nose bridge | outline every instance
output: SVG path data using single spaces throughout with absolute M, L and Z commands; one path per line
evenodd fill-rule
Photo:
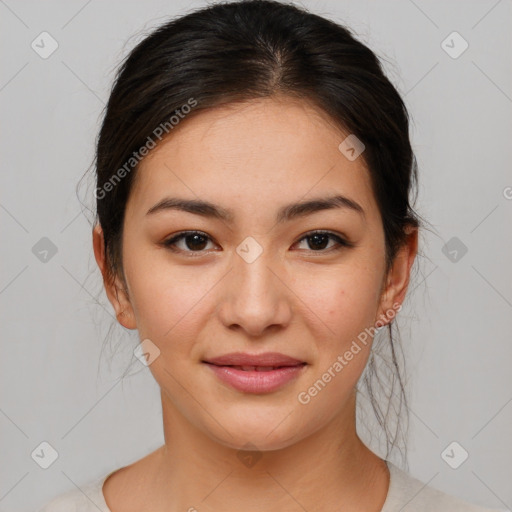
M 221 305 L 222 319 L 226 326 L 237 325 L 253 335 L 259 334 L 268 326 L 278 324 L 285 324 L 289 321 L 291 309 L 289 303 L 288 290 L 279 277 L 280 272 L 277 257 L 270 250 L 266 249 L 253 238 L 249 237 L 237 247 L 236 252 L 233 256 L 233 269 L 229 276 L 229 291 Z
M 237 282 L 237 287 L 239 299 L 245 297 L 249 300 L 264 298 L 266 296 L 270 299 L 273 294 L 270 289 L 276 285 L 272 282 L 277 279 L 274 274 L 275 270 L 271 273 L 272 263 L 272 258 L 270 254 L 261 254 L 253 261 L 248 261 L 241 257 L 236 258 L 234 277 Z

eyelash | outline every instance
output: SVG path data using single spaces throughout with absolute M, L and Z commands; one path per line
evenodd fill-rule
M 316 250 L 310 250 L 311 252 L 318 253 L 328 253 L 332 251 L 338 251 L 345 248 L 354 247 L 354 244 L 348 241 L 336 234 L 332 232 L 324 230 L 317 230 L 306 233 L 301 239 L 299 239 L 296 243 L 302 242 L 304 240 L 318 234 L 323 235 L 327 235 L 339 245 L 326 249 Z M 208 251 L 201 250 L 197 251 L 177 249 L 174 247 L 177 242 L 185 237 L 197 234 L 211 241 L 211 238 L 206 233 L 199 231 L 185 231 L 175 235 L 169 239 L 164 241 L 163 245 L 172 251 L 178 253 L 190 253 L 190 257 L 198 257 Z M 193 253 L 197 253 L 197 255 L 193 255 Z

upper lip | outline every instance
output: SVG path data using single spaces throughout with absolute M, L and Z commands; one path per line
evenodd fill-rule
M 305 362 L 283 354 L 275 352 L 269 352 L 258 354 L 252 354 L 238 352 L 234 353 L 230 353 L 216 357 L 203 360 L 205 362 L 219 366 L 264 366 L 268 367 L 275 366 L 294 366 L 305 363 Z

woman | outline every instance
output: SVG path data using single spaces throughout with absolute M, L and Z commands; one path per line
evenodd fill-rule
M 122 65 L 111 93 L 97 144 L 97 222 L 93 231 L 94 253 L 118 321 L 127 329 L 137 329 L 142 342 L 137 355 L 149 367 L 161 390 L 165 445 L 140 460 L 111 472 L 82 490 L 62 495 L 43 508 L 44 512 L 71 509 L 110 512 L 253 511 L 481 511 L 485 510 L 423 484 L 366 447 L 356 431 L 356 386 L 371 358 L 374 336 L 380 327 L 390 327 L 404 300 L 418 246 L 419 218 L 408 201 L 417 169 L 408 134 L 408 114 L 399 94 L 384 75 L 377 57 L 345 28 L 293 6 L 271 1 L 254 0 L 213 5 L 164 24 L 138 44 Z M 397 366 L 394 348 L 391 364 Z

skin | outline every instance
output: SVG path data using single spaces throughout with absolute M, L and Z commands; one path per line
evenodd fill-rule
M 113 473 L 102 488 L 112 512 L 158 511 L 322 511 L 329 510 L 380 512 L 389 488 L 389 473 L 384 461 L 365 446 L 356 433 L 354 389 L 370 355 L 371 341 L 307 404 L 299 403 L 297 395 L 311 387 L 361 333 L 404 299 L 417 249 L 417 230 L 412 229 L 389 274 L 385 275 L 385 244 L 383 226 L 363 157 L 350 162 L 337 147 L 346 136 L 323 112 L 304 101 L 273 97 L 202 112 L 185 120 L 141 162 L 125 213 L 122 252 L 124 276 L 109 280 L 100 225 L 93 230 L 94 252 L 104 278 L 105 290 L 122 326 L 139 331 L 140 340 L 150 339 L 161 352 L 149 367 L 161 390 L 165 444 L 142 459 Z M 241 393 L 221 382 L 201 360 L 236 351 L 255 353 L 277 351 L 308 363 L 302 374 L 277 391 L 264 394 Z M 362 206 L 365 215 L 343 208 L 321 210 L 277 225 L 275 215 L 281 205 L 342 193 Z M 209 201 L 233 211 L 232 222 L 171 209 L 146 216 L 148 210 L 166 196 Z M 332 231 L 355 244 L 335 251 L 336 241 L 329 237 L 319 249 L 305 234 L 318 229 Z M 185 230 L 200 230 L 209 236 L 198 250 L 191 239 L 178 241 L 175 253 L 162 242 Z M 249 264 L 235 250 L 249 236 L 256 240 L 264 252 Z M 257 447 L 258 461 L 249 467 L 237 456 L 248 441 Z

